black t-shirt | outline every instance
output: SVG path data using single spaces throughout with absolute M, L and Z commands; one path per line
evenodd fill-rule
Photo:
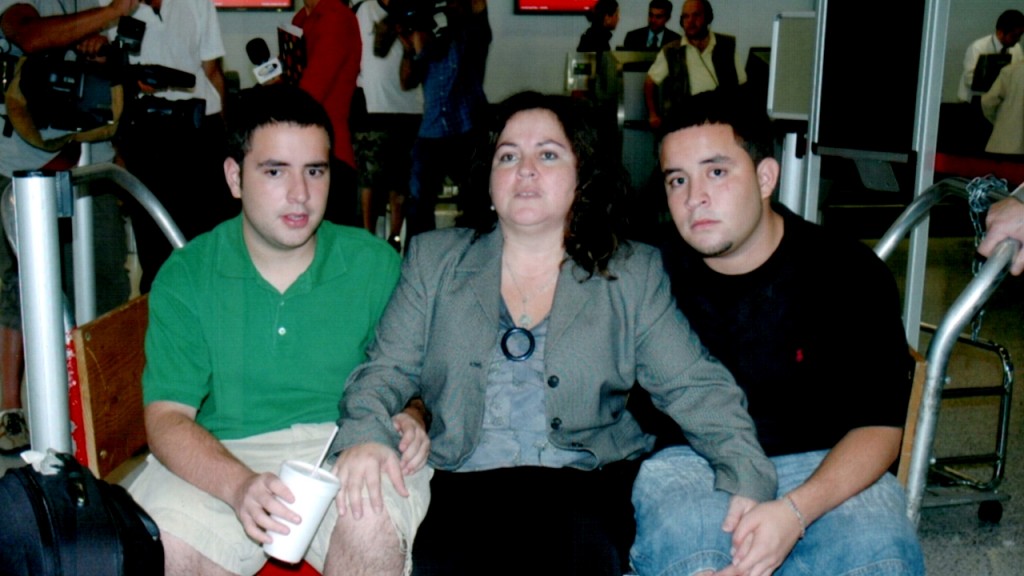
M 913 365 L 902 326 L 898 291 L 888 268 L 869 248 L 855 241 L 837 238 L 779 206 L 773 207 L 784 217 L 784 236 L 778 249 L 762 266 L 750 273 L 732 276 L 718 274 L 706 266 L 701 256 L 678 239 L 664 249 L 665 260 L 678 304 L 705 345 L 729 369 L 745 392 L 761 445 L 769 456 L 832 448 L 850 429 L 868 425 L 902 426 L 905 420 Z

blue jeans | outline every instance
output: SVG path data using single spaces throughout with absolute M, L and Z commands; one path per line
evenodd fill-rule
M 633 566 L 641 576 L 654 575 L 664 576 L 687 575 L 724 568 L 730 562 L 731 535 L 721 529 L 731 495 L 713 489 L 713 472 L 707 461 L 688 447 L 672 447 L 644 462 L 634 484 L 633 499 L 637 522 L 637 536 L 630 555 Z M 925 574 L 922 552 L 913 526 L 907 518 L 904 492 L 895 477 L 887 473 L 876 483 L 823 516 L 807 528 L 805 537 L 799 541 L 775 574 L 784 576 L 803 575 L 920 575 Z M 803 483 L 818 468 L 827 451 L 818 451 L 770 458 L 776 467 L 779 481 L 778 496 L 784 495 Z

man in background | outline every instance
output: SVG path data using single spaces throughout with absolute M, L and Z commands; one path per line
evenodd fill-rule
M 963 62 L 963 69 L 957 89 L 957 96 L 962 104 L 950 108 L 948 116 L 943 118 L 943 124 L 954 137 L 943 145 L 951 151 L 961 150 L 966 153 L 977 153 L 990 146 L 994 149 L 1007 149 L 1007 137 L 1013 134 L 1004 130 L 1004 135 L 995 135 L 995 142 L 989 142 L 993 135 L 993 125 L 982 107 L 981 96 L 992 87 L 1001 92 L 1010 87 L 1005 83 L 998 87 L 994 84 L 1000 67 L 1024 62 L 1024 52 L 1018 42 L 1024 32 L 1024 14 L 1017 10 L 1006 10 L 997 19 L 995 31 L 972 42 L 966 50 Z M 983 66 L 982 57 L 986 58 Z
M 680 40 L 680 35 L 666 28 L 671 16 L 673 6 L 669 0 L 651 0 L 648 11 L 647 26 L 630 31 L 626 35 L 623 46 L 624 50 L 637 51 L 655 51 L 674 41 Z
M 398 40 L 398 18 L 390 16 L 387 10 L 391 0 L 365 0 L 356 7 L 356 16 L 364 46 L 358 82 L 365 104 L 364 115 L 354 127 L 354 144 L 357 160 L 364 227 L 372 233 L 376 231 L 377 217 L 385 200 L 390 203 L 390 233 L 387 241 L 399 251 L 403 217 L 402 206 L 408 192 L 412 150 L 422 118 L 423 106 L 422 90 L 419 86 L 407 91 L 402 89 L 399 71 L 403 57 L 403 46 Z
M 0 39 L 11 46 L 14 55 L 38 55 L 46 52 L 75 50 L 79 58 L 97 55 L 108 42 L 101 32 L 117 23 L 118 18 L 132 14 L 138 5 L 138 0 L 115 0 L 101 8 L 97 0 L 81 0 L 70 4 L 61 0 L 0 0 Z M 24 358 L 17 263 L 5 236 L 0 241 L 0 270 L 2 286 L 0 293 L 0 376 L 3 388 L 0 418 L 0 452 L 15 453 L 29 447 L 29 436 L 21 401 L 20 389 Z M 123 220 L 115 197 L 109 194 L 97 194 L 93 189 L 96 257 L 97 312 L 102 313 L 124 302 L 128 298 L 130 286 L 125 268 L 126 248 Z M 14 171 L 39 169 L 68 170 L 77 164 L 81 148 L 77 142 L 69 142 L 57 151 L 44 150 L 27 143 L 5 117 L 0 138 L 0 192 L 10 184 Z M 114 155 L 109 141 L 91 144 L 92 162 L 110 162 Z M 67 133 L 46 129 L 41 134 L 47 138 L 55 138 Z
M 356 180 L 356 161 L 349 126 L 349 116 L 360 64 L 362 48 L 358 23 L 351 9 L 341 0 L 303 0 L 304 8 L 295 14 L 291 23 L 302 29 L 306 48 L 306 62 L 298 85 L 325 108 L 331 120 L 335 141 L 332 159 L 331 193 L 325 216 L 328 221 L 341 224 L 357 225 Z
M 402 87 L 411 89 L 422 85 L 424 100 L 423 118 L 413 150 L 410 196 L 406 203 L 407 237 L 435 228 L 435 203 L 442 190 L 445 177 L 450 177 L 462 195 L 467 194 L 474 145 L 473 130 L 480 122 L 479 116 L 485 112 L 487 101 L 483 89 L 486 60 L 492 37 L 487 11 L 487 0 L 449 0 L 445 9 L 448 26 L 434 32 L 432 18 L 405 23 L 400 38 L 405 48 L 401 65 Z
M 734 88 L 746 82 L 746 75 L 738 56 L 735 37 L 711 31 L 710 26 L 714 19 L 713 8 L 708 0 L 684 0 L 680 21 L 685 36 L 678 41 L 667 44 L 658 54 L 645 79 L 644 90 L 650 125 L 654 130 L 659 128 L 663 118 L 675 106 L 682 106 L 689 97 L 707 91 Z
M 982 55 L 995 54 L 1004 54 L 1009 56 L 1010 63 L 1017 63 L 1024 60 L 1024 52 L 1019 44 L 1019 40 L 1024 33 L 1024 13 L 1017 10 L 1006 10 L 997 19 L 995 32 L 980 38 L 971 43 L 965 53 L 963 64 L 963 70 L 958 88 L 958 97 L 963 102 L 971 102 L 973 98 L 985 91 L 976 91 L 972 88 L 974 81 L 975 72 L 979 59 Z
M 127 121 L 121 131 L 118 152 L 129 171 L 139 178 L 167 210 L 188 241 L 238 212 L 221 177 L 223 160 L 226 154 L 223 115 L 225 100 L 225 80 L 221 64 L 225 52 L 216 10 L 209 0 L 146 0 L 132 16 L 146 24 L 139 55 L 131 55 L 131 63 L 158 65 L 195 75 L 195 88 L 174 86 L 147 94 L 129 106 Z M 159 268 L 171 253 L 172 246 L 148 213 L 136 203 L 129 203 L 129 207 L 141 267 L 140 292 L 147 293 Z
M 1024 62 L 1003 67 L 990 89 L 981 96 L 981 110 L 985 117 L 992 125 L 992 130 L 984 150 L 990 153 L 1019 155 L 1024 153 L 1024 79 Z

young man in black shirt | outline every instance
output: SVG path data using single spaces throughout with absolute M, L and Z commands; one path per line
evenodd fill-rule
M 669 448 L 645 463 L 633 487 L 639 533 L 630 558 L 641 574 L 663 574 L 670 567 L 682 574 L 765 574 L 797 564 L 818 575 L 887 568 L 898 574 L 923 574 L 923 560 L 913 527 L 906 518 L 903 489 L 888 471 L 898 456 L 910 385 L 911 361 L 900 318 L 899 295 L 888 269 L 865 245 L 838 238 L 770 201 L 781 168 L 773 157 L 768 119 L 722 97 L 698 96 L 683 116 L 672 121 L 661 146 L 661 162 L 669 207 L 681 240 L 666 249 L 665 256 L 678 304 L 710 351 L 728 367 L 746 393 L 761 444 L 777 468 L 779 487 L 776 500 L 761 502 L 713 491 L 709 464 L 689 447 Z

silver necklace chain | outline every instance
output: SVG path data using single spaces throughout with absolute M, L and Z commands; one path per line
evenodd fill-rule
M 516 275 L 509 264 L 503 260 L 503 265 L 508 272 L 513 284 L 520 296 L 521 302 L 521 312 L 515 325 L 529 328 L 533 325 L 533 321 L 528 313 L 527 308 L 528 302 L 533 298 L 545 292 L 557 282 L 559 274 L 557 272 L 553 278 L 546 282 L 546 283 L 529 294 L 524 293 Z

